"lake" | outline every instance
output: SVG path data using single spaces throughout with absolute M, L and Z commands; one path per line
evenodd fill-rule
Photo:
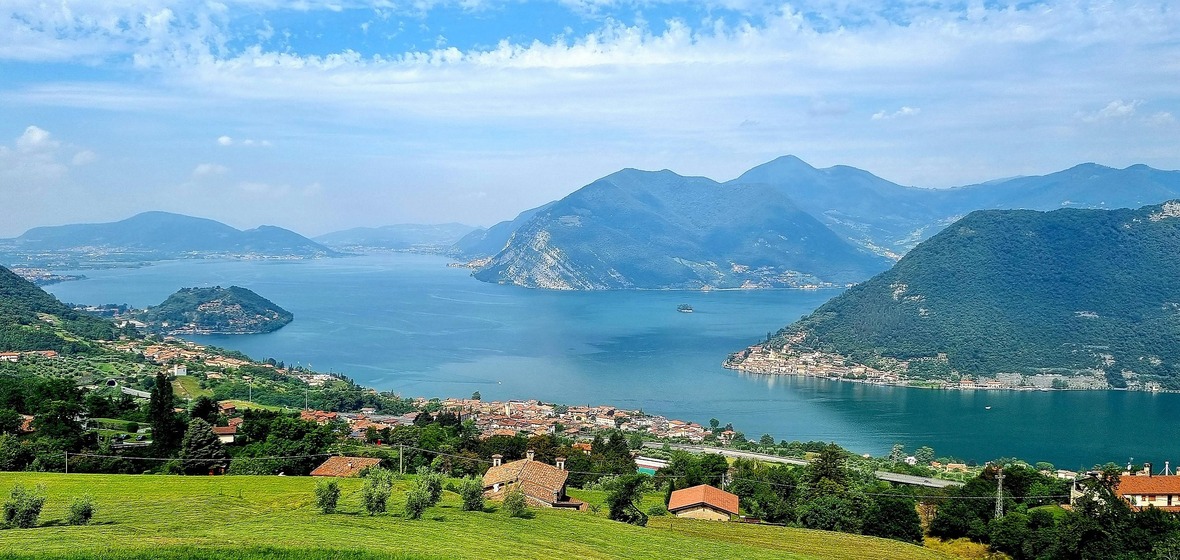
M 719 367 L 726 354 L 752 344 L 822 304 L 840 291 L 653 291 L 553 292 L 487 284 L 471 279 L 467 270 L 446 267 L 447 259 L 428 255 L 394 254 L 305 261 L 169 261 L 135 269 L 84 270 L 89 279 L 48 286 L 62 301 L 87 304 L 126 303 L 139 307 L 158 304 L 182 286 L 238 285 L 251 289 L 295 314 L 295 321 L 277 332 L 262 335 L 190 337 L 195 341 L 240 350 L 260 360 L 268 357 L 345 374 L 362 384 L 408 396 L 466 397 L 478 390 L 484 399 L 533 399 L 568 404 L 609 404 L 706 424 L 712 417 L 730 423 L 753 439 L 767 432 L 777 439 L 835 441 L 855 452 L 885 454 L 894 443 L 933 447 L 938 455 L 982 461 L 1008 455 L 1073 469 L 1108 462 L 1180 460 L 1180 394 L 1101 392 L 934 391 L 790 377 L 769 377 L 738 373 Z M 693 305 L 694 314 L 676 312 L 680 303 Z

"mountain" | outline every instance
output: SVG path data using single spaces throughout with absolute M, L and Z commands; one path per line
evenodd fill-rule
M 860 363 L 872 364 L 883 357 L 904 360 L 944 356 L 951 369 L 970 375 L 992 375 L 1003 372 L 1033 373 L 1052 369 L 1065 371 L 1102 370 L 1114 387 L 1125 383 L 1124 372 L 1170 379 L 1170 385 L 1180 385 L 1180 235 L 1180 201 L 1131 210 L 975 211 L 916 247 L 890 269 L 850 289 L 770 339 L 771 348 L 787 344 L 849 356 Z
M 1065 207 L 1084 208 L 1136 208 L 1180 197 L 1180 172 L 1157 170 L 1140 164 L 1120 170 L 1089 163 L 1049 175 L 1019 177 L 948 189 L 907 188 L 853 167 L 844 166 L 816 169 L 794 156 L 784 156 L 750 170 L 726 184 L 765 184 L 781 189 L 798 207 L 811 214 L 853 244 L 896 259 L 920 242 L 971 211 L 983 209 L 1024 209 L 1048 211 Z
M 514 232 L 530 220 L 537 214 L 549 208 L 555 202 L 551 202 L 542 206 L 521 212 L 515 219 L 498 223 L 485 230 L 476 230 L 459 239 L 451 248 L 450 252 L 456 256 L 472 259 L 484 258 L 494 256 L 505 248 Z
M 343 250 L 363 250 L 367 249 L 390 250 L 413 250 L 431 252 L 443 250 L 453 245 L 465 236 L 474 232 L 485 231 L 481 228 L 455 223 L 433 225 L 407 224 L 392 225 L 373 228 L 361 227 L 325 234 L 314 238 L 314 241 L 327 246 Z
M 939 229 L 947 223 L 948 212 L 934 205 L 933 190 L 901 186 L 859 169 L 846 166 L 818 169 L 793 156 L 785 156 L 753 168 L 725 184 L 734 185 L 760 184 L 772 187 L 791 199 L 798 207 L 812 215 L 853 244 L 896 260 L 928 233 L 931 228 Z
M 271 332 L 281 328 L 293 320 L 293 315 L 279 306 L 248 289 L 235 286 L 227 288 L 218 286 L 203 288 L 184 288 L 168 297 L 164 302 L 139 314 L 138 318 L 146 322 L 151 330 L 169 334 L 253 334 Z
M 121 221 L 110 223 L 65 225 L 33 228 L 17 238 L 0 240 L 0 254 L 23 256 L 52 254 L 106 258 L 118 260 L 149 260 L 201 256 L 293 257 L 300 258 L 335 256 L 336 252 L 289 230 L 273 226 L 261 226 L 254 229 L 242 231 L 216 221 L 164 212 L 145 212 Z
M 117 329 L 112 322 L 80 313 L 63 304 L 53 296 L 0 265 L 0 352 L 19 351 L 51 350 L 70 353 L 87 351 L 90 347 L 85 339 L 112 340 L 122 334 L 134 334 Z
M 681 176 L 670 171 L 650 172 L 628 169 L 603 178 L 554 203 L 538 209 L 513 231 L 504 248 L 473 275 L 483 281 L 557 289 L 677 289 L 802 286 L 853 282 L 888 267 L 889 260 L 856 249 L 801 209 L 775 188 L 764 185 L 723 185 L 706 178 Z

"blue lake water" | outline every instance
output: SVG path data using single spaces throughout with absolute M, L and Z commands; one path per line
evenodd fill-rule
M 480 283 L 441 257 L 397 254 L 308 261 L 170 261 L 136 269 L 86 270 L 87 279 L 48 287 L 63 301 L 88 304 L 125 303 L 137 306 L 157 305 L 180 287 L 219 285 L 246 286 L 294 313 L 294 323 L 266 335 L 192 337 L 197 341 L 348 375 L 362 384 L 411 396 L 465 397 L 478 390 L 485 399 L 533 398 L 568 404 L 609 404 L 706 424 L 714 416 L 755 438 L 766 432 L 778 439 L 835 441 L 857 452 L 884 453 L 895 443 L 932 446 L 938 454 L 980 461 L 1005 456 L 1051 461 L 1061 468 L 1079 468 L 1106 461 L 1180 460 L 1180 393 L 933 391 L 789 377 L 743 375 L 719 367 L 727 353 L 742 348 L 816 308 L 839 291 L 611 292 L 551 292 Z M 677 313 L 679 303 L 691 303 L 695 313 Z

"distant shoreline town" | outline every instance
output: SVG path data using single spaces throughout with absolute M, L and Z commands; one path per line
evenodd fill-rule
M 799 348 L 802 335 L 798 335 L 780 347 L 773 347 L 766 343 L 755 345 L 729 355 L 722 363 L 723 368 L 754 374 L 771 376 L 788 375 L 879 385 L 934 389 L 963 390 L 1057 391 L 1064 390 L 1123 390 L 1153 392 L 1176 392 L 1165 388 L 1155 381 L 1141 381 L 1134 378 L 1128 379 L 1126 389 L 1112 387 L 1101 370 L 1087 370 L 1074 375 L 1043 373 L 1029 375 L 1017 373 L 1000 373 L 991 378 L 953 373 L 944 378 L 913 377 L 907 374 L 911 365 L 918 360 L 901 360 L 885 358 L 879 368 L 858 363 L 840 354 Z M 946 355 L 940 355 L 922 360 L 946 365 Z

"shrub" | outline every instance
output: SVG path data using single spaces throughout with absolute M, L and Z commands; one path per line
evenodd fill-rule
M 45 499 L 43 487 L 39 486 L 32 491 L 17 483 L 13 488 L 8 499 L 4 504 L 4 524 L 11 527 L 28 528 L 35 526 L 39 517 Z
M 387 502 L 390 496 L 392 489 L 393 473 L 387 469 L 379 468 L 373 468 L 368 471 L 362 493 L 362 501 L 367 512 L 372 515 L 385 512 L 387 508 Z
M 527 510 L 526 498 L 523 492 L 518 488 L 513 488 L 506 492 L 503 501 L 504 508 L 508 515 L 512 517 L 525 517 Z
M 337 481 L 333 479 L 322 479 L 317 482 L 315 493 L 316 506 L 325 514 L 331 514 L 336 511 L 338 500 L 341 492 Z
M 406 519 L 420 519 L 426 509 L 431 506 L 431 491 L 428 484 L 425 480 L 420 478 L 414 483 L 406 494 L 405 515 Z
M 441 498 L 442 486 L 442 474 L 426 467 L 422 467 L 418 469 L 419 482 L 429 491 L 429 506 L 433 506 L 439 502 Z
M 463 480 L 458 490 L 462 500 L 462 510 L 467 511 L 482 511 L 484 506 L 484 501 L 483 486 L 481 481 L 473 478 Z
M 647 514 L 652 517 L 659 517 L 664 516 L 669 514 L 668 509 L 664 505 L 660 504 L 656 504 L 647 509 Z
M 140 427 L 137 422 L 132 421 L 126 424 L 126 431 L 132 433 L 137 433 Z
M 75 498 L 70 505 L 67 519 L 68 525 L 88 525 L 92 518 L 95 510 L 92 497 L 88 495 Z

